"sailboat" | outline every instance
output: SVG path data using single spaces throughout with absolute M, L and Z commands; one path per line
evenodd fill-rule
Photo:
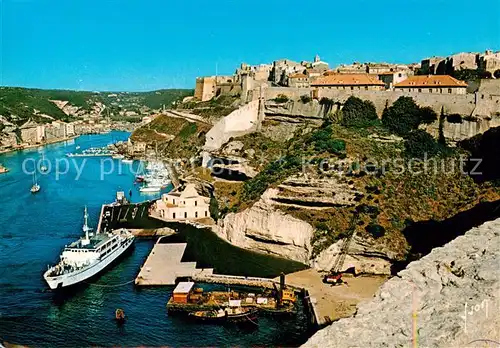
M 42 157 L 41 166 L 40 168 L 41 172 L 46 172 L 48 169 L 46 165 L 45 164 L 45 160 L 44 155 L 42 152 Z
M 32 194 L 39 192 L 41 188 L 39 184 L 37 182 L 36 173 L 36 169 L 33 174 L 33 184 L 30 190 Z

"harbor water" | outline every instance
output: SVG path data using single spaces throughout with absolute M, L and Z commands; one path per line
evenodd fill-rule
M 260 317 L 258 327 L 247 329 L 231 326 L 202 325 L 193 323 L 182 317 L 167 315 L 166 304 L 172 292 L 172 287 L 145 288 L 137 289 L 132 283 L 155 240 L 136 240 L 135 249 L 118 264 L 96 279 L 73 291 L 61 294 L 50 292 L 42 277 L 47 265 L 55 263 L 63 246 L 81 237 L 84 205 L 88 207 L 92 227 L 96 227 L 101 204 L 113 201 L 117 190 L 123 190 L 135 202 L 158 197 L 160 194 L 143 196 L 133 182 L 138 163 L 124 165 L 118 160 L 98 158 L 67 158 L 65 154 L 92 147 L 98 147 L 127 138 L 129 133 L 113 132 L 107 134 L 82 136 L 69 142 L 54 144 L 45 147 L 0 155 L 0 162 L 9 169 L 9 173 L 0 175 L 0 312 L 0 341 L 40 347 L 125 346 L 230 346 L 276 345 L 295 346 L 304 342 L 308 335 L 307 321 L 302 311 L 294 318 Z M 199 260 L 205 267 L 214 263 L 219 270 L 246 274 L 245 266 L 277 268 L 297 268 L 295 264 L 251 253 L 233 257 L 239 250 L 213 237 L 203 238 L 198 230 L 185 233 L 188 245 L 204 239 L 203 247 L 189 247 L 189 259 Z M 42 188 L 38 194 L 30 194 L 33 176 L 23 172 L 23 165 L 28 173 L 34 168 L 30 158 L 40 159 L 43 155 L 49 164 L 47 173 L 39 174 L 37 179 Z M 123 308 L 127 317 L 126 324 L 119 326 L 114 320 L 115 308 Z M 222 266 L 227 256 L 233 261 L 230 270 Z M 208 291 L 214 285 L 201 284 Z M 238 262 L 243 266 L 238 272 Z M 215 250 L 210 248 L 212 242 Z

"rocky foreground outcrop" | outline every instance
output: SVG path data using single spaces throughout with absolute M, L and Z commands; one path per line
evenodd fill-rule
M 417 261 L 410 263 L 408 267 L 381 287 L 373 300 L 359 305 L 356 315 L 350 318 L 342 319 L 312 336 L 303 347 L 407 347 L 414 344 L 420 347 L 469 347 L 500 346 L 500 335 L 500 266 L 500 218 L 471 230 L 442 247 L 434 249 L 431 253 Z

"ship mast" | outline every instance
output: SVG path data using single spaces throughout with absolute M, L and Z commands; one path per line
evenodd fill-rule
M 83 230 L 85 233 L 85 238 L 88 243 L 89 241 L 89 233 L 90 229 L 88 225 L 88 217 L 87 208 L 85 205 L 84 216 L 84 221 Z

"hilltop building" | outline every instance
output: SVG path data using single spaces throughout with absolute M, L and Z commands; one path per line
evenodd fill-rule
M 456 79 L 448 75 L 416 75 L 418 76 L 413 76 L 401 82 L 394 85 L 394 89 L 397 91 L 403 91 L 425 93 L 450 94 L 466 94 L 467 87 L 467 83 Z
M 298 88 L 309 88 L 310 86 L 309 78 L 306 74 L 300 73 L 293 73 L 295 74 L 290 74 L 288 77 L 288 85 L 289 87 Z
M 194 97 L 201 101 L 206 101 L 210 100 L 216 96 L 221 94 L 225 94 L 238 93 L 241 89 L 240 83 L 236 82 L 235 76 L 228 75 L 226 76 L 216 76 L 200 77 L 196 79 L 196 83 Z
M 329 74 L 325 76 L 319 78 L 314 81 L 311 86 L 317 89 L 326 89 L 349 90 L 383 90 L 385 87 L 385 83 L 377 78 L 377 76 L 364 73 L 365 74 Z
M 210 216 L 209 209 L 210 201 L 210 197 L 203 196 L 195 184 L 191 183 L 163 195 L 161 199 L 156 202 L 156 211 L 160 216 L 162 218 L 170 220 L 193 220 L 201 218 L 206 218 Z
M 378 78 L 385 83 L 385 89 L 389 90 L 393 88 L 393 86 L 407 79 L 410 75 L 409 76 L 409 71 L 402 70 L 400 71 L 394 71 L 384 72 L 377 74 Z
M 493 75 L 498 70 L 500 70 L 500 51 L 496 52 L 490 51 L 492 50 L 487 50 L 484 54 L 479 56 L 478 61 L 478 65 L 479 69 L 489 72 Z

